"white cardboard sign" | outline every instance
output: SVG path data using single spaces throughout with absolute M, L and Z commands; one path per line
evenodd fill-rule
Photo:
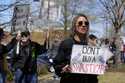
M 83 45 L 85 46 L 81 45 L 74 45 L 72 49 L 71 60 L 70 62 L 71 70 L 72 73 L 76 73 L 91 74 L 98 74 L 96 75 L 104 74 L 106 65 L 106 61 L 113 55 L 108 49 L 94 46 Z

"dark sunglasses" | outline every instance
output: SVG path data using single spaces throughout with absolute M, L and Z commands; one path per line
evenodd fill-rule
M 23 34 L 22 32 L 21 37 L 25 37 L 30 36 L 28 34 L 24 33 Z
M 30 35 L 30 33 L 28 32 L 21 32 L 21 37 L 26 37 Z
M 89 22 L 85 21 L 87 22 L 79 21 L 78 24 L 79 26 L 83 26 L 84 23 L 86 27 L 87 26 L 89 25 Z

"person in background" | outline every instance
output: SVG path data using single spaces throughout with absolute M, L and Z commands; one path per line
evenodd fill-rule
M 14 48 L 13 49 L 12 65 L 12 68 L 13 66 L 15 73 L 14 71 L 15 79 L 15 83 L 38 83 L 37 80 L 37 59 L 38 55 L 39 55 L 46 52 L 47 51 L 46 47 L 46 43 L 43 45 L 41 45 L 35 42 L 30 39 L 30 32 L 28 31 L 25 31 L 21 32 L 21 35 L 19 48 L 19 52 L 17 54 L 17 49 L 16 47 Z
M 11 51 L 16 45 L 17 50 L 17 54 L 19 50 L 19 45 L 21 37 L 21 31 L 19 31 L 15 34 L 17 35 L 13 37 L 10 42 L 6 45 L 7 47 L 8 52 Z
M 97 41 L 97 37 L 95 35 L 91 34 L 89 36 L 89 44 L 91 44 L 93 46 L 97 46 L 98 42 Z
M 54 66 L 56 74 L 61 77 L 60 82 L 61 83 L 98 83 L 98 80 L 97 75 L 93 74 L 85 74 L 71 73 L 70 62 L 71 57 L 71 53 L 73 45 L 77 44 L 80 45 L 88 45 L 88 41 L 89 27 L 89 22 L 87 16 L 83 14 L 78 14 L 80 15 L 77 15 L 74 19 L 72 23 L 73 24 L 72 27 L 72 36 L 67 39 L 66 39 L 63 41 L 61 43 L 59 47 L 58 52 L 54 60 Z
M 8 72 L 9 72 L 8 68 L 7 59 L 6 61 L 7 48 L 6 46 L 2 44 L 3 38 L 4 40 L 4 35 L 5 35 L 3 30 L 4 29 L 0 28 L 0 72 L 1 78 L 0 79 L 0 83 L 6 83 L 7 79 L 6 77 Z
M 124 43 L 121 37 L 120 39 L 121 43 L 120 41 L 120 47 L 121 45 L 120 50 L 121 55 L 120 58 L 121 56 L 120 60 L 121 58 L 121 63 L 124 63 L 125 62 L 124 59 Z
M 113 37 L 110 43 L 109 47 L 114 56 L 112 56 L 113 64 L 116 64 L 116 44 L 115 43 L 116 39 L 114 38 Z
M 109 38 L 108 40 L 107 37 L 104 41 L 104 46 L 105 48 L 109 48 L 110 44 Z
M 125 43 L 124 45 L 124 64 L 125 62 Z

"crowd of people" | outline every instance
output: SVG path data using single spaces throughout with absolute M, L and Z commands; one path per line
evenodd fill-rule
M 113 58 L 109 59 L 113 61 L 112 64 L 123 63 L 124 65 L 125 61 L 125 44 L 122 38 L 120 38 L 119 42 L 118 46 L 119 45 L 118 47 L 116 43 L 116 38 L 106 39 L 108 38 L 100 40 L 101 41 L 101 45 L 103 45 L 105 47 L 109 48 L 111 52 L 112 52 L 114 56 L 111 57 Z M 117 53 L 118 50 L 119 53 Z
M 0 59 L 0 67 L 1 81 L 0 83 L 6 83 L 6 78 L 7 74 L 9 71 L 8 67 L 3 68 L 5 67 L 3 66 L 7 66 L 6 56 L 5 55 L 10 51 L 11 51 L 12 57 L 11 56 L 11 60 L 10 62 L 11 66 L 10 70 L 13 72 L 14 76 L 15 83 L 38 83 L 37 80 L 37 59 L 38 55 L 39 55 L 46 52 L 47 51 L 46 47 L 46 43 L 45 41 L 44 45 L 41 45 L 37 43 L 32 41 L 30 38 L 30 32 L 28 31 L 18 32 L 16 36 L 16 37 L 13 38 L 10 43 L 9 42 L 6 46 L 2 44 L 2 39 L 4 39 L 4 33 L 3 29 L 0 29 L 0 56 L 1 54 Z
M 5 39 L 4 35 L 5 35 L 3 30 L 4 29 L 0 28 L 0 76 L 1 74 L 0 80 L 1 78 L 0 83 L 6 83 L 7 79 L 7 75 L 9 71 L 13 72 L 14 78 L 14 83 L 38 83 L 37 72 L 37 59 L 38 55 L 48 52 L 47 45 L 46 47 L 47 43 L 46 40 L 45 40 L 43 45 L 38 44 L 38 43 L 31 40 L 31 35 L 29 31 L 21 31 L 17 32 L 16 36 L 12 38 L 12 40 L 6 45 L 3 44 L 3 39 Z M 94 74 L 87 74 L 83 73 L 83 74 L 76 73 L 72 73 L 70 64 L 71 58 L 72 49 L 74 45 L 81 45 L 81 46 L 85 45 L 103 47 L 108 48 L 114 55 L 113 57 L 112 55 L 113 63 L 114 65 L 116 62 L 116 50 L 117 50 L 115 42 L 115 38 L 110 41 L 107 39 L 103 40 L 97 39 L 99 38 L 92 34 L 89 34 L 89 29 L 90 24 L 88 19 L 86 15 L 82 14 L 79 14 L 73 19 L 72 26 L 71 30 L 72 32 L 69 38 L 62 40 L 64 41 L 56 40 L 54 41 L 55 43 L 49 51 L 56 49 L 56 52 L 58 52 L 54 54 L 53 61 L 53 65 L 55 70 L 56 76 L 57 74 L 60 78 L 61 76 L 60 83 L 98 83 L 98 75 Z M 120 58 L 122 63 L 125 63 L 125 46 L 121 39 L 121 48 L 119 49 L 121 53 L 121 54 Z M 10 62 L 10 66 L 9 68 L 8 63 L 6 58 L 7 54 L 11 51 L 12 56 Z M 60 41 L 59 46 L 57 46 L 57 41 Z

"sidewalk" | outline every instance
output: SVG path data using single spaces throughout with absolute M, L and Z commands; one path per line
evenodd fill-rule
M 49 73 L 49 74 L 39 76 L 38 79 L 39 80 L 53 80 L 53 74 Z
M 38 83 L 59 83 L 59 80 L 57 80 L 53 79 L 53 73 L 52 75 L 51 73 L 46 75 L 40 76 L 38 77 L 39 81 Z
M 53 74 L 49 73 L 49 74 L 39 76 L 38 79 L 39 80 L 38 83 L 59 83 L 59 80 L 54 80 L 53 78 Z M 8 82 L 6 83 L 15 83 L 12 81 Z

